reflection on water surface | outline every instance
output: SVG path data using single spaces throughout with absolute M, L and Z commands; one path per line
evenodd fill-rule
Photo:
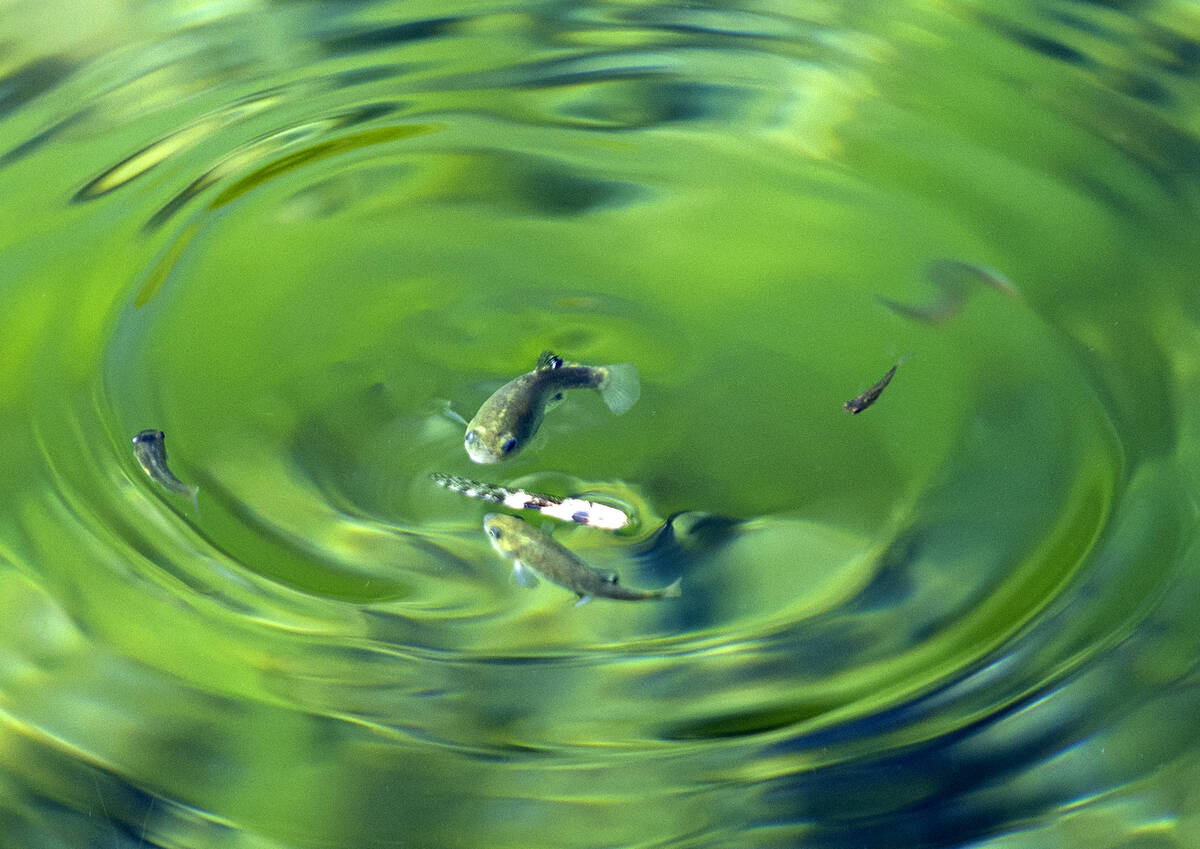
M 0 9 L 0 336 L 5 509 L 0 518 L 0 846 L 405 847 L 1185 847 L 1197 844 L 1196 627 L 1197 329 L 1195 221 L 1199 29 L 1187 3 L 689 4 L 402 5 L 377 2 L 49 6 L 19 2 Z M 552 537 L 589 565 L 642 588 L 684 582 L 680 600 L 573 607 L 569 592 L 518 587 L 480 529 L 488 505 L 435 486 L 431 472 L 622 506 L 634 522 L 621 532 L 559 524 Z M 642 398 L 617 418 L 591 393 L 575 393 L 543 421 L 541 441 L 496 467 L 468 461 L 461 422 L 547 348 L 586 363 L 637 362 Z M 170 434 L 170 470 L 199 489 L 199 509 L 142 473 L 128 440 L 146 428 Z M 855 417 L 841 408 L 903 359 L 887 391 Z

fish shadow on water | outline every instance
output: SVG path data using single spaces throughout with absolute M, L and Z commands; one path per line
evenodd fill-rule
M 716 553 L 735 537 L 742 520 L 699 511 L 682 511 L 671 515 L 651 536 L 637 546 L 632 555 L 647 577 L 641 579 L 647 583 L 664 583 L 681 577 L 683 581 L 683 603 L 670 606 L 663 614 L 674 618 L 676 627 L 684 630 L 707 625 L 719 614 L 710 595 L 702 590 L 698 583 L 689 579 L 701 562 Z

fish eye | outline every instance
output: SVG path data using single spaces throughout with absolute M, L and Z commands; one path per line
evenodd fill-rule
M 478 431 L 471 429 L 473 430 L 468 431 L 465 438 L 465 443 L 469 445 L 474 444 L 478 439 Z
M 488 534 L 494 539 L 500 539 L 502 535 L 501 531 L 498 527 L 494 526 L 489 526 L 487 529 Z
M 515 437 L 510 437 L 502 444 L 501 449 L 504 453 L 509 453 L 516 447 L 517 441 Z

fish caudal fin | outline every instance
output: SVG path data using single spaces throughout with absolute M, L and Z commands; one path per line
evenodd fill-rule
M 658 594 L 660 598 L 671 598 L 680 597 L 682 593 L 681 588 L 682 578 L 677 578 L 674 582 L 661 590 L 660 590 Z
M 640 397 L 640 385 L 637 367 L 632 363 L 603 366 L 606 374 L 598 389 L 604 402 L 614 414 L 620 415 L 632 407 Z

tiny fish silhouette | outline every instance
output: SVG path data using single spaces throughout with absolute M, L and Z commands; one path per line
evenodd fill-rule
M 198 513 L 198 487 L 185 484 L 174 475 L 168 467 L 165 445 L 165 434 L 160 430 L 148 429 L 137 433 L 131 440 L 134 447 L 134 454 L 139 464 L 149 477 L 171 492 L 189 497 Z
M 875 403 L 883 391 L 891 381 L 901 361 L 892 366 L 886 374 L 875 384 L 854 398 L 844 403 L 843 408 L 851 414 L 858 414 Z
M 939 290 L 940 298 L 922 305 L 905 304 L 877 295 L 881 303 L 896 314 L 928 325 L 940 325 L 952 319 L 961 313 L 972 293 L 980 286 L 991 288 L 1016 299 L 1022 299 L 1019 290 L 1007 277 L 997 270 L 984 266 L 946 258 L 933 260 L 925 269 L 925 279 Z

